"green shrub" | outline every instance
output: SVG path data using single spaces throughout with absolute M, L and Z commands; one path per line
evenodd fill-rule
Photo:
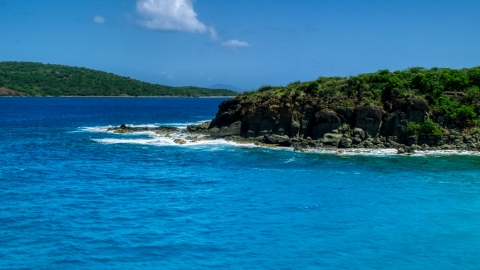
M 319 83 L 316 81 L 310 81 L 312 82 L 307 82 L 301 83 L 301 84 L 297 86 L 297 90 L 304 91 L 302 92 L 309 93 L 315 91 L 318 93 L 318 89 Z
M 421 131 L 421 125 L 418 123 L 413 122 L 409 122 L 407 128 L 407 132 L 412 135 L 416 135 L 416 136 L 420 135 Z
M 261 86 L 257 91 L 261 93 L 262 92 L 264 92 L 272 89 L 273 87 L 269 85 L 263 85 L 265 86 Z
M 442 136 L 443 134 L 442 130 L 436 126 L 435 122 L 433 120 L 429 119 L 425 119 L 422 123 L 409 122 L 407 128 L 407 132 L 410 134 L 418 136 L 419 135 L 427 135 Z

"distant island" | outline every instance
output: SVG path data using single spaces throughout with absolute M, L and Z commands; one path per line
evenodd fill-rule
M 133 96 L 163 96 L 198 97 L 221 96 L 237 96 L 237 92 L 225 89 L 212 89 L 189 86 L 181 87 L 175 87 L 149 83 L 110 73 L 85 68 L 60 65 L 36 63 L 30 62 L 0 62 L 0 96 Z

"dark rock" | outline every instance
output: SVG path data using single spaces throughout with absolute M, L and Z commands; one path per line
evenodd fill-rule
M 313 138 L 314 139 L 322 138 L 326 133 L 329 133 L 341 126 L 341 121 L 340 119 L 335 112 L 325 110 L 321 110 L 323 111 L 320 111 L 315 114 L 314 123 L 312 128 L 312 132 Z
M 198 125 L 192 124 L 187 126 L 187 130 L 190 132 L 202 132 L 206 131 L 209 127 L 211 123 L 211 121 L 208 121 Z
M 360 106 L 355 109 L 355 126 L 363 129 L 369 136 L 374 137 L 376 136 L 379 130 L 380 125 L 382 121 L 382 117 L 383 113 L 381 108 L 377 106 Z
M 293 142 L 291 146 L 293 147 L 295 151 L 305 151 L 309 147 L 307 142 L 306 141 L 302 141 L 300 142 Z
M 186 141 L 182 139 L 174 139 L 174 143 L 182 145 L 182 144 L 186 144 Z
M 384 120 L 383 123 L 382 127 L 381 132 L 383 136 L 394 136 L 398 137 L 402 142 L 406 136 L 408 123 L 407 118 L 405 113 L 400 111 L 396 111 L 387 115 Z
M 417 137 L 415 136 L 409 136 L 407 139 L 407 145 L 409 146 L 416 145 L 417 143 Z
M 338 145 L 344 136 L 341 134 L 330 133 L 326 133 L 323 138 L 323 140 L 322 140 L 324 144 L 335 146 L 339 146 Z
M 211 136 L 216 137 L 222 137 L 236 135 L 241 135 L 241 129 L 242 123 L 239 121 L 237 121 L 228 126 L 224 126 L 220 128 L 217 127 L 211 128 L 208 131 Z
M 266 135 L 264 136 L 265 140 L 266 143 L 275 144 L 277 144 L 283 146 L 290 146 L 291 144 L 290 139 L 288 136 L 284 135 L 279 135 L 274 134 L 270 135 Z
M 352 141 L 353 143 L 352 139 L 348 138 L 342 138 L 340 141 L 339 145 L 337 146 L 340 148 L 351 148 L 352 146 Z
M 423 122 L 424 120 L 429 118 L 429 108 L 427 103 L 425 100 L 416 98 L 407 99 L 408 103 L 406 110 L 406 114 L 408 121 L 419 123 Z
M 366 136 L 366 135 L 363 129 L 358 127 L 353 130 L 353 134 L 354 136 L 359 138 L 360 140 L 364 140 Z
M 128 126 L 124 124 L 123 124 L 118 127 L 116 127 L 108 128 L 107 131 L 112 131 L 115 133 L 128 133 L 141 132 L 150 131 L 154 132 L 158 134 L 166 133 L 175 132 L 179 131 L 179 128 L 175 127 L 164 126 L 152 127 L 136 127 Z
M 270 119 L 262 119 L 259 125 L 259 129 L 257 133 L 257 136 L 261 136 L 269 134 L 271 134 L 273 130 L 275 125 L 273 121 Z
M 292 122 L 291 120 L 290 131 L 290 136 L 294 137 L 297 136 L 298 136 L 301 126 L 299 122 L 294 120 Z

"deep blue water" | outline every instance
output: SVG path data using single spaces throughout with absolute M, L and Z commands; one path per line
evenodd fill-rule
M 434 156 L 420 157 L 360 155 L 354 156 L 330 155 L 238 146 L 220 143 L 173 145 L 150 134 L 121 135 L 105 132 L 106 127 L 125 123 L 137 125 L 183 125 L 213 118 L 221 99 L 104 98 L 0 98 L 0 269 L 480 269 L 480 156 Z

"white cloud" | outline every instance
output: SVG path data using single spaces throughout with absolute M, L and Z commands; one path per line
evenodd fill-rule
M 213 27 L 208 27 L 198 20 L 192 4 L 193 0 L 137 0 L 137 12 L 144 18 L 138 22 L 143 26 L 152 30 L 171 31 L 183 31 L 195 33 L 204 33 L 209 34 L 212 39 L 217 39 L 217 33 Z
M 250 45 L 249 46 L 248 42 L 236 40 L 237 39 L 231 39 L 222 43 L 223 46 L 234 47 L 249 47 Z
M 101 24 L 105 23 L 105 19 L 102 17 L 98 15 L 97 15 L 93 18 L 93 22 L 100 24 Z

